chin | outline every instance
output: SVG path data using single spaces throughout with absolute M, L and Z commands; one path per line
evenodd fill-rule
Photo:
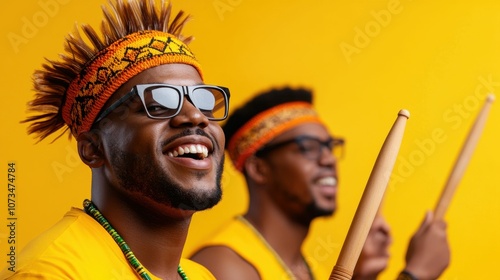
M 326 217 L 331 216 L 333 215 L 335 210 L 335 206 L 328 205 L 328 207 L 325 207 L 317 204 L 313 204 L 309 206 L 309 212 L 311 217 L 313 218 L 322 217 Z
M 222 192 L 220 187 L 216 187 L 209 190 L 201 190 L 193 192 L 186 193 L 183 200 L 184 203 L 179 205 L 181 209 L 185 210 L 189 210 L 200 211 L 209 209 L 213 207 L 219 203 L 222 197 Z
M 332 208 L 328 209 L 321 209 L 319 212 L 318 218 L 319 217 L 328 217 L 333 215 L 335 211 L 335 209 L 331 209 Z
M 335 200 L 327 199 L 329 200 L 316 201 L 315 207 L 318 213 L 322 213 L 324 214 L 320 216 L 326 216 L 333 215 L 336 209 L 336 204 Z

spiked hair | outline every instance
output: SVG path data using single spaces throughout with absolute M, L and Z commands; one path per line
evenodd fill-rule
M 101 51 L 117 41 L 130 34 L 146 30 L 155 30 L 171 34 L 185 44 L 189 44 L 193 37 L 184 37 L 181 33 L 184 26 L 190 17 L 180 10 L 171 21 L 172 5 L 163 1 L 157 6 L 154 0 L 108 0 L 108 6 L 102 5 L 104 17 L 101 24 L 101 37 L 94 28 L 86 24 L 76 26 L 76 29 L 65 38 L 65 53 L 59 55 L 60 61 L 48 60 L 42 65 L 42 69 L 36 70 L 33 75 L 35 98 L 28 105 L 28 111 L 37 113 L 26 118 L 22 123 L 29 123 L 28 134 L 35 134 L 39 141 L 56 132 L 62 130 L 55 140 L 71 129 L 64 121 L 62 115 L 62 109 L 66 100 L 67 92 L 71 82 L 79 76 L 85 69 L 88 63 Z M 85 35 L 87 40 L 82 39 L 81 32 Z

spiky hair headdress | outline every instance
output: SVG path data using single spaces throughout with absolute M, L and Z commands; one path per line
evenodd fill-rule
M 263 92 L 257 95 L 242 106 L 235 110 L 228 118 L 223 127 L 226 139 L 226 149 L 236 169 L 242 171 L 246 159 L 278 135 L 300 124 L 308 122 L 322 123 L 312 104 L 312 92 L 304 88 L 298 88 L 284 87 Z
M 29 122 L 28 133 L 35 134 L 39 141 L 56 132 L 62 130 L 58 138 L 69 129 L 74 136 L 89 130 L 99 112 L 112 94 L 124 83 L 137 74 L 149 68 L 168 63 L 183 63 L 191 65 L 202 75 L 201 68 L 191 51 L 186 47 L 193 37 L 185 37 L 180 33 L 189 18 L 181 11 L 170 21 L 172 5 L 163 1 L 157 6 L 154 0 L 109 0 L 108 5 L 102 7 L 104 18 L 101 24 L 101 37 L 91 25 L 83 24 L 65 38 L 65 53 L 60 55 L 60 61 L 47 60 L 40 70 L 36 70 L 33 76 L 35 99 L 28 104 L 29 111 L 38 113 L 28 117 L 22 122 Z M 86 42 L 81 35 L 81 31 L 86 35 Z

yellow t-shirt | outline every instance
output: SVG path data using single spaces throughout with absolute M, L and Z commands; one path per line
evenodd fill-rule
M 205 247 L 214 246 L 224 246 L 230 248 L 244 259 L 256 269 L 262 280 L 290 280 L 295 278 L 287 271 L 288 269 L 268 246 L 258 232 L 241 217 L 239 215 L 222 227 L 213 237 L 209 238 L 193 250 L 194 253 Z M 325 268 L 310 262 L 310 259 L 306 258 L 308 264 L 314 279 L 319 280 L 328 279 L 330 274 L 330 269 Z
M 101 225 L 80 209 L 72 208 L 60 221 L 26 246 L 19 256 L 16 271 L 13 273 L 6 268 L 0 274 L 0 279 L 47 279 L 98 280 L 102 279 L 133 280 L 139 279 L 138 275 L 129 264 L 117 244 Z M 186 259 L 181 259 L 180 265 L 190 280 L 204 279 L 216 279 L 205 267 Z M 153 279 L 160 279 L 154 276 Z

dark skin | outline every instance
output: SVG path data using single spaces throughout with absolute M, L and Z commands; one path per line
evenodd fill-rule
M 154 275 L 163 279 L 180 279 L 177 270 L 192 215 L 196 211 L 183 206 L 191 204 L 201 209 L 210 207 L 213 205 L 200 205 L 199 201 L 211 200 L 218 201 L 217 194 L 220 190 L 220 174 L 224 157 L 224 136 L 219 123 L 210 121 L 185 98 L 180 114 L 172 118 L 163 120 L 149 119 L 137 97 L 106 117 L 106 124 L 94 126 L 98 128 L 82 134 L 77 138 L 80 157 L 92 170 L 92 200 L 128 244 L 141 263 Z M 202 84 L 201 77 L 193 67 L 185 64 L 167 64 L 148 69 L 133 77 L 117 90 L 106 104 L 105 108 L 129 91 L 135 84 L 164 83 L 176 85 L 191 85 Z M 208 149 L 208 157 L 202 160 L 167 156 L 168 152 L 183 146 L 202 145 Z M 176 201 L 169 201 L 168 189 L 176 188 L 190 198 L 193 197 L 199 200 L 189 200 L 181 205 Z
M 314 218 L 319 216 L 318 212 L 309 209 L 321 209 L 321 213 L 331 213 L 335 210 L 336 182 L 336 160 L 332 154 L 323 150 L 321 157 L 316 160 L 304 158 L 296 144 L 290 144 L 273 151 L 263 158 L 251 157 L 245 163 L 246 176 L 250 197 L 250 203 L 248 211 L 244 216 L 260 233 L 280 257 L 297 279 L 310 279 L 309 271 L 303 259 L 301 247 L 308 233 L 310 224 Z M 219 246 L 204 248 L 192 257 L 193 260 L 199 262 L 205 266 L 220 280 L 229 279 L 255 280 L 261 279 L 254 267 L 245 261 L 229 248 Z M 276 143 L 293 138 L 300 135 L 311 135 L 324 141 L 331 136 L 324 126 L 319 124 L 304 124 L 291 129 L 274 138 L 270 143 Z M 330 178 L 330 183 L 323 183 L 326 178 Z
M 434 214 L 429 210 L 426 214 L 424 219 L 419 227 L 410 240 L 405 259 L 406 261 L 406 265 L 405 270 L 410 272 L 419 279 L 426 280 L 430 280 L 437 279 L 444 271 L 448 267 L 450 260 L 450 249 L 446 232 L 447 224 L 442 220 L 434 220 Z
M 382 271 L 387 267 L 390 256 L 388 250 L 389 246 L 392 242 L 389 225 L 381 215 L 377 215 L 375 218 L 371 227 L 359 258 L 354 271 L 353 279 L 360 280 L 375 280 Z

